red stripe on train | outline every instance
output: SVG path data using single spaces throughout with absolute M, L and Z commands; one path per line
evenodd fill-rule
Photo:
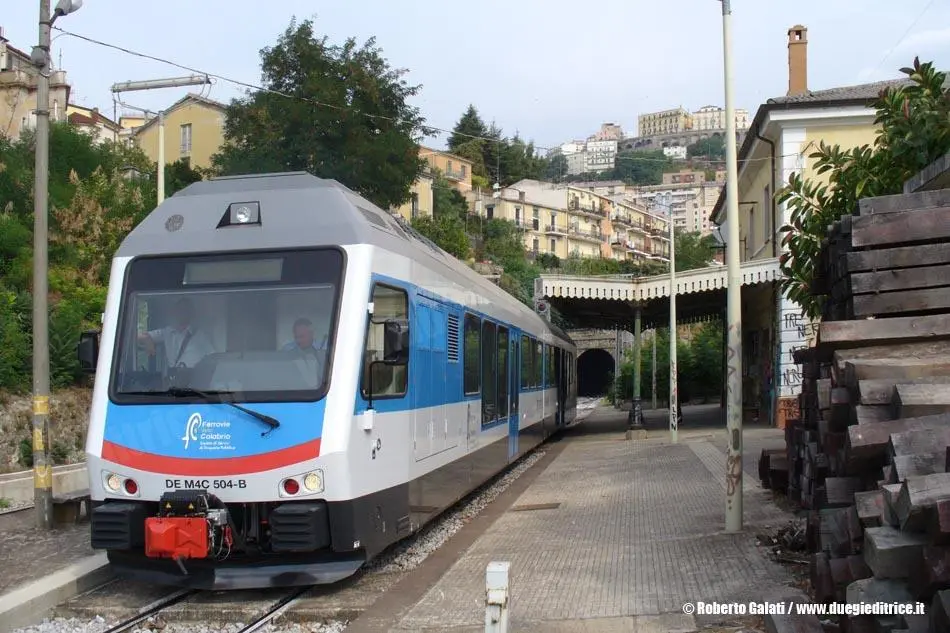
M 262 472 L 290 465 L 315 458 L 319 455 L 321 440 L 317 439 L 309 442 L 276 451 L 255 455 L 240 457 L 204 458 L 185 458 L 166 456 L 149 453 L 118 445 L 107 440 L 103 442 L 102 459 L 138 470 L 162 474 L 177 475 L 211 476 L 218 475 L 235 475 Z

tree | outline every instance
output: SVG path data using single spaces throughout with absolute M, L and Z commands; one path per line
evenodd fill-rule
M 475 184 L 475 178 L 479 178 L 483 180 L 486 187 L 489 180 L 489 176 L 484 161 L 484 140 L 472 139 L 454 148 L 453 153 L 472 162 L 473 187 Z
M 676 271 L 684 271 L 708 267 L 714 258 L 716 249 L 716 240 L 709 234 L 704 236 L 698 232 L 674 231 Z
M 450 151 L 457 153 L 460 146 L 473 141 L 480 141 L 482 137 L 486 136 L 487 129 L 485 124 L 478 113 L 474 105 L 470 104 L 467 110 L 456 124 L 447 142 Z
M 782 288 L 790 298 L 801 306 L 803 315 L 816 320 L 822 315 L 824 297 L 812 286 L 821 261 L 821 244 L 827 233 L 827 228 L 843 215 L 856 212 L 857 201 L 862 198 L 902 193 L 903 182 L 950 150 L 950 92 L 945 88 L 946 74 L 935 70 L 932 63 L 921 64 L 915 57 L 913 67 L 900 69 L 908 76 L 909 84 L 887 87 L 873 103 L 876 113 L 875 124 L 880 126 L 873 145 L 867 144 L 848 150 L 822 142 L 810 157 L 816 160 L 814 167 L 817 174 L 827 174 L 828 184 L 805 179 L 798 173 L 791 174 L 788 185 L 778 192 L 778 200 L 791 210 L 789 223 L 781 228 L 783 235 L 782 243 L 789 250 L 779 258 L 783 275 Z
M 687 147 L 687 154 L 690 158 L 697 157 L 701 157 L 710 160 L 717 160 L 724 159 L 725 155 L 725 145 L 723 137 L 719 135 L 716 135 L 703 139 Z
M 50 239 L 49 260 L 51 384 L 56 388 L 78 383 L 81 379 L 74 347 L 83 328 L 95 327 L 104 308 L 107 278 L 115 249 L 128 232 L 153 206 L 156 194 L 154 178 L 126 178 L 124 174 L 128 166 L 149 175 L 157 168 L 140 149 L 109 142 L 96 143 L 91 136 L 66 123 L 52 123 L 50 129 Z M 0 138 L 0 390 L 17 390 L 29 386 L 31 354 L 31 310 L 34 135 L 28 132 L 15 141 Z
M 644 151 L 627 150 L 618 153 L 615 160 L 615 167 L 610 178 L 621 180 L 628 184 L 635 185 L 653 185 L 662 183 L 662 174 L 673 167 L 673 161 L 663 154 L 662 150 Z
M 297 25 L 293 20 L 274 46 L 261 51 L 264 90 L 229 104 L 224 128 L 225 146 L 213 159 L 215 171 L 224 174 L 303 170 L 325 178 L 335 179 L 355 190 L 383 208 L 395 207 L 410 199 L 410 187 L 424 169 L 415 139 L 427 132 L 417 108 L 409 106 L 406 100 L 418 93 L 418 86 L 409 86 L 402 78 L 406 71 L 391 69 L 372 37 L 359 48 L 352 37 L 341 46 L 329 45 L 326 37 L 316 38 L 311 20 Z
M 544 177 L 548 180 L 557 183 L 562 182 L 568 175 L 568 162 L 566 156 L 560 153 L 556 153 L 549 160 L 546 167 Z
M 438 170 L 433 170 L 433 217 L 422 216 L 413 219 L 411 224 L 415 229 L 438 245 L 438 246 L 458 259 L 465 260 L 470 256 L 470 246 L 464 223 L 468 211 L 465 199 Z
M 168 198 L 178 191 L 195 182 L 203 180 L 206 175 L 210 175 L 206 170 L 199 168 L 192 168 L 186 159 L 179 159 L 173 163 L 166 165 L 165 172 L 165 194 Z

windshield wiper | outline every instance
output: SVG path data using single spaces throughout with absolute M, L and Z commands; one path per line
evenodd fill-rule
M 196 396 L 204 399 L 210 402 L 216 402 L 226 404 L 235 408 L 265 423 L 270 427 L 269 431 L 262 433 L 262 437 L 267 435 L 272 430 L 279 427 L 280 423 L 277 419 L 262 413 L 248 409 L 232 402 L 224 400 L 222 396 L 235 393 L 231 391 L 201 391 L 196 389 L 184 387 L 172 387 L 165 391 L 154 391 L 122 392 L 132 395 L 171 395 L 175 397 L 185 397 Z

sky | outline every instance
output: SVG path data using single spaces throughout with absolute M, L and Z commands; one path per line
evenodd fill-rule
M 628 136 L 636 134 L 638 114 L 681 106 L 691 111 L 706 105 L 724 106 L 722 4 L 715 0 L 484 0 L 469 3 L 437 0 L 168 0 L 132 3 L 128 0 L 85 0 L 80 10 L 58 20 L 54 27 L 250 84 L 260 84 L 260 49 L 272 45 L 293 19 L 314 19 L 315 31 L 337 44 L 352 36 L 361 42 L 374 35 L 391 67 L 408 69 L 407 81 L 422 87 L 411 103 L 420 109 L 428 125 L 450 130 L 468 105 L 473 103 L 485 120 L 544 148 L 594 133 L 604 121 L 620 124 Z M 900 77 L 899 68 L 910 65 L 915 55 L 950 70 L 950 4 L 942 0 L 732 0 L 733 83 L 736 107 L 754 112 L 767 98 L 784 95 L 788 89 L 787 30 L 798 23 L 808 28 L 808 87 L 814 90 Z M 54 30 L 53 64 L 66 70 L 72 89 L 71 101 L 113 115 L 113 83 L 184 76 L 191 72 L 72 37 Z M 247 89 L 219 79 L 213 85 L 124 93 L 119 97 L 129 105 L 156 111 L 192 91 L 226 103 Z M 28 53 L 37 40 L 38 0 L 4 0 L 0 26 L 12 45 Z M 444 148 L 445 133 L 428 144 Z

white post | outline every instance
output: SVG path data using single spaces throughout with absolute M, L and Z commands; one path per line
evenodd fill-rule
M 510 562 L 490 562 L 487 567 L 486 574 L 486 596 L 485 633 L 507 633 L 508 627 L 509 587 L 509 574 Z
M 164 169 L 165 163 L 164 119 L 164 111 L 159 112 L 158 153 L 157 186 L 157 203 L 160 204 L 164 201 L 165 179 Z
M 668 211 L 670 250 L 669 258 L 670 266 L 670 350 L 669 373 L 670 378 L 669 393 L 669 412 L 670 440 L 673 444 L 678 442 L 678 405 L 677 382 L 678 378 L 677 367 L 677 337 L 675 261 L 675 225 L 671 203 L 671 193 L 663 194 Z
M 733 98 L 731 48 L 730 0 L 722 0 L 726 132 L 727 202 L 726 206 L 728 233 L 726 244 L 727 276 L 727 388 L 726 419 L 728 434 L 727 467 L 726 532 L 741 532 L 743 515 L 742 456 L 741 311 L 741 282 L 739 256 L 739 230 L 736 125 Z
M 657 331 L 656 325 L 654 325 L 652 335 L 652 409 L 657 410 L 657 383 L 656 379 L 657 361 L 656 351 Z

